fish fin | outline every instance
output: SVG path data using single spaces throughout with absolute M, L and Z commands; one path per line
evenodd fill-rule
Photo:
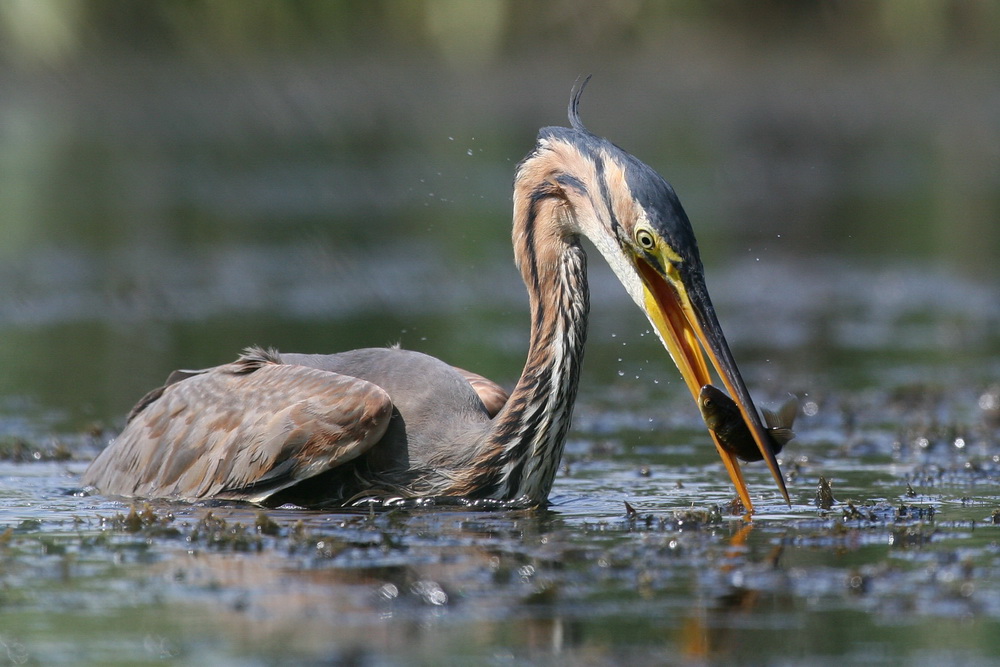
M 779 452 L 781 448 L 795 437 L 792 427 L 799 410 L 799 401 L 797 397 L 790 394 L 788 399 L 775 412 L 767 409 L 762 410 L 763 419 L 770 435 L 776 445 Z
M 780 429 L 791 430 L 799 410 L 799 401 L 797 397 L 790 394 L 788 399 L 775 411 L 764 408 L 762 414 L 765 424 L 768 429 Z
M 761 411 L 766 428 L 769 430 L 784 428 L 784 426 L 781 422 L 781 418 L 779 413 L 766 408 L 762 408 Z
M 796 436 L 791 429 L 783 428 L 770 428 L 768 433 L 774 442 L 775 448 L 774 446 L 775 453 L 779 453 L 784 446 Z

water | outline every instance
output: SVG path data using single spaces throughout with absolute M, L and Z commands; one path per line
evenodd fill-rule
M 766 341 L 736 348 L 751 385 L 764 403 L 796 390 L 805 406 L 781 459 L 794 504 L 785 507 L 760 463 L 745 468 L 758 513 L 749 525 L 727 508 L 734 494 L 682 385 L 657 345 L 623 306 L 599 302 L 574 430 L 547 510 L 486 512 L 450 507 L 328 513 L 250 508 L 153 503 L 129 522 L 129 504 L 76 494 L 85 459 L 100 447 L 100 435 L 37 436 L 46 420 L 20 430 L 24 463 L 0 463 L 0 577 L 0 640 L 11 662 L 201 662 L 270 664 L 336 660 L 365 662 L 512 661 L 613 663 L 757 661 L 823 664 L 855 659 L 884 664 L 942 664 L 990 661 L 1000 650 L 1000 529 L 995 512 L 1000 509 L 995 310 L 984 309 L 978 284 L 901 267 L 852 274 L 855 280 L 896 291 L 888 308 L 883 288 L 856 290 L 853 280 L 832 284 L 809 280 L 825 272 L 788 262 L 735 265 L 710 274 L 731 339 Z M 508 325 L 480 333 L 514 367 L 522 313 Z M 454 312 L 444 306 L 410 319 L 431 348 Z M 778 308 L 767 300 L 791 272 L 799 276 L 795 302 Z M 813 503 L 820 475 L 832 482 L 836 505 L 823 511 Z M 907 303 L 911 287 L 925 293 L 930 284 L 947 296 L 936 304 Z M 500 300 L 482 318 L 500 320 L 519 307 Z M 799 340 L 767 343 L 771 327 Z M 344 315 L 347 324 L 370 321 L 362 309 Z M 803 358 L 801 348 L 818 349 L 821 335 L 827 353 Z M 43 459 L 71 454 L 72 461 L 32 461 L 35 452 Z M 952 354 L 942 352 L 942 339 L 956 341 Z M 868 313 L 863 328 L 851 314 Z M 749 291 L 736 287 L 749 274 Z M 752 313 L 769 312 L 766 324 Z
M 793 505 L 786 507 L 760 463 L 744 468 L 758 512 L 750 524 L 729 509 L 734 493 L 675 368 L 601 260 L 591 251 L 592 327 L 574 424 L 548 509 L 536 511 L 441 507 L 321 512 L 214 504 L 129 504 L 80 493 L 79 475 L 137 399 L 174 369 L 222 364 L 252 343 L 311 353 L 398 342 L 511 384 L 521 368 L 527 337 L 526 298 L 509 251 L 509 185 L 515 162 L 529 149 L 537 126 L 561 121 L 565 93 L 506 95 L 473 75 L 451 79 L 464 93 L 443 98 L 406 81 L 437 81 L 416 64 L 387 68 L 396 93 L 383 100 L 367 83 L 365 67 L 256 63 L 80 66 L 79 78 L 13 79 L 0 126 L 4 246 L 0 270 L 0 663 L 33 664 L 539 663 L 544 664 L 995 664 L 1000 657 L 1000 322 L 995 257 L 996 174 L 990 115 L 997 84 L 990 62 L 921 68 L 739 59 L 723 67 L 699 61 L 714 76 L 679 78 L 664 91 L 631 86 L 649 69 L 622 66 L 595 78 L 583 112 L 587 122 L 664 171 L 674 181 L 698 232 L 710 290 L 744 376 L 759 404 L 779 404 L 790 390 L 803 400 L 794 439 L 781 454 Z M 831 482 L 836 503 L 825 511 L 814 503 L 820 476 Z M 636 97 L 634 109 L 613 102 Z

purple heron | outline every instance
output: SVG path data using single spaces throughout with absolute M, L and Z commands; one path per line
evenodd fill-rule
M 585 128 L 578 113 L 582 84 L 571 95 L 568 127 L 541 128 L 534 148 L 517 167 L 513 190 L 513 242 L 516 260 L 529 294 L 531 321 L 529 349 L 523 372 L 510 394 L 488 380 L 421 353 L 394 348 L 364 349 L 329 355 L 288 354 L 251 347 L 235 362 L 199 371 L 174 371 L 163 386 L 147 394 L 132 410 L 122 431 L 84 472 L 83 483 L 106 495 L 186 500 L 221 499 L 267 504 L 338 505 L 369 498 L 458 497 L 532 506 L 545 504 L 562 454 L 574 404 L 586 338 L 589 300 L 582 236 L 591 241 L 653 325 L 695 398 L 710 379 L 706 355 L 731 397 L 787 503 L 788 494 L 764 428 L 722 332 L 705 283 L 702 264 L 691 225 L 672 187 L 648 165 Z M 737 460 L 710 432 L 745 508 L 752 512 L 752 503 Z

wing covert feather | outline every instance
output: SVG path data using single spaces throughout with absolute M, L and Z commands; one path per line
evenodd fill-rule
M 132 497 L 171 497 L 181 499 L 219 498 L 260 501 L 277 491 L 349 461 L 364 453 L 383 437 L 392 414 L 392 403 L 382 388 L 364 380 L 302 366 L 264 363 L 249 371 L 237 362 L 196 374 L 170 384 L 132 416 L 122 433 L 99 455 L 84 474 L 83 482 L 108 494 Z
M 457 367 L 452 367 L 466 379 L 480 398 L 490 417 L 494 417 L 502 409 L 509 397 L 509 393 L 501 386 L 479 374 Z

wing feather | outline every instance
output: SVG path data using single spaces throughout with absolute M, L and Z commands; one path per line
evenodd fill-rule
M 491 419 L 502 409 L 509 397 L 509 394 L 503 387 L 479 374 L 457 367 L 453 367 L 457 371 L 467 380 L 479 397 Z
M 165 497 L 181 499 L 221 498 L 260 502 L 275 492 L 350 461 L 367 451 L 383 437 L 392 414 L 392 404 L 386 392 L 371 382 L 318 369 L 267 362 L 250 366 L 243 361 L 198 372 L 187 372 L 144 398 L 120 435 L 98 456 L 84 474 L 83 482 L 107 494 L 131 497 Z

